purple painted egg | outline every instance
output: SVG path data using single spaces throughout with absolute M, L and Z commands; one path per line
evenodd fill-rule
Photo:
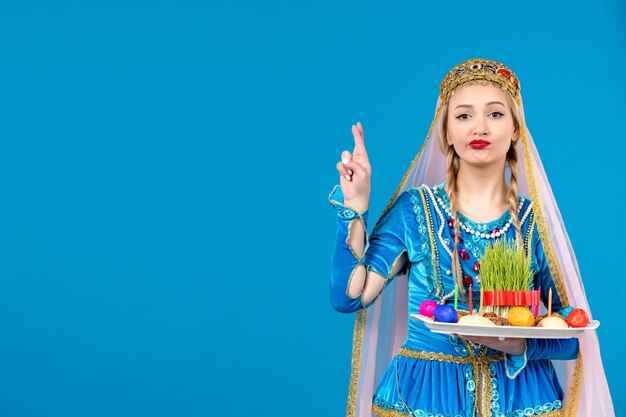
M 423 302 L 422 302 L 419 308 L 419 313 L 424 316 L 433 318 L 435 309 L 436 308 L 438 304 L 433 300 L 427 300 Z
M 458 320 L 458 315 L 456 311 L 452 306 L 448 305 L 440 305 L 435 308 L 434 313 L 434 318 L 436 322 L 456 323 Z

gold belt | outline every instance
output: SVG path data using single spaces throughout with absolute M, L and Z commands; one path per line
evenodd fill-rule
M 474 364 L 495 362 L 504 360 L 505 356 L 502 352 L 494 355 L 486 356 L 477 356 L 473 355 L 466 357 L 455 356 L 450 354 L 438 353 L 408 349 L 402 346 L 398 351 L 398 355 L 413 358 L 417 358 L 427 360 L 431 360 L 455 363 L 464 364 L 469 364 L 476 365 Z

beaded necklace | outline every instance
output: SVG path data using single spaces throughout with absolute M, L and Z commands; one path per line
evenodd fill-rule
M 467 234 L 476 235 L 484 239 L 495 239 L 505 234 L 512 225 L 514 218 L 510 218 L 501 228 L 497 227 L 487 233 L 482 232 L 463 222 L 458 215 L 454 219 L 452 211 L 448 204 L 443 200 L 441 196 L 437 195 L 436 197 L 436 201 L 441 208 L 445 211 L 448 216 L 449 222 L 453 221 L 458 222 L 460 228 L 462 228 Z M 520 213 L 524 203 L 524 198 L 520 196 L 518 203 L 517 212 Z M 434 193 L 438 192 L 440 186 L 436 186 L 432 188 Z M 521 224 L 529 212 L 530 205 L 527 209 Z M 441 187 L 442 191 L 443 187 Z

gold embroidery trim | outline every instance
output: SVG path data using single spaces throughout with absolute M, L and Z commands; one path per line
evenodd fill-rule
M 522 119 L 520 129 L 522 133 L 521 135 L 525 167 L 527 174 L 527 179 L 531 200 L 535 206 L 534 212 L 540 237 L 546 257 L 548 260 L 549 269 L 563 307 L 569 306 L 569 303 L 562 273 L 557 259 L 554 253 L 552 242 L 548 234 L 547 226 L 543 211 L 542 201 L 539 196 L 532 163 L 528 141 L 525 132 L 525 123 Z
M 398 411 L 385 410 L 373 404 L 371 405 L 372 412 L 381 417 L 406 417 L 407 415 L 408 414 L 398 412 Z
M 413 350 L 402 347 L 398 350 L 398 355 L 411 358 L 447 362 L 461 364 L 472 364 L 483 363 L 487 364 L 491 362 L 495 362 L 504 360 L 505 353 L 501 353 L 489 356 L 476 356 L 462 357 L 449 354 Z
M 477 363 L 472 365 L 472 374 L 475 385 L 475 405 L 478 409 L 478 415 L 481 416 L 483 415 L 483 411 L 487 409 L 485 406 L 484 395 L 484 389 L 486 384 L 483 384 L 482 375 L 487 375 L 489 372 L 488 365 L 484 364 L 485 363 L 479 364 Z M 488 407 L 489 417 L 491 417 L 491 407 Z M 489 380 L 489 388 L 492 380 Z
M 406 417 L 407 415 L 408 414 L 397 412 L 399 411 L 393 411 L 385 410 L 373 404 L 371 406 L 372 412 L 381 417 Z
M 583 361 L 581 353 L 579 351 L 577 358 L 574 373 L 573 372 L 572 380 L 567 400 L 565 407 L 565 417 L 576 417 L 580 398 L 582 377 L 583 373 Z
M 439 297 L 441 290 L 439 283 L 439 279 L 437 275 L 438 267 L 436 260 L 437 247 L 434 238 L 434 232 L 431 227 L 431 217 L 429 209 L 426 200 L 423 189 L 419 189 L 419 194 L 421 198 L 422 202 L 423 210 L 425 214 L 426 225 L 428 232 L 430 242 L 431 252 L 431 258 L 432 268 L 434 276 L 434 280 L 437 288 L 436 297 Z
M 366 326 L 367 310 L 364 309 L 357 311 L 356 316 L 353 334 L 352 359 L 351 364 L 351 372 L 346 417 L 356 417 L 356 408 L 358 385 L 360 374 L 361 353 Z
M 554 410 L 544 413 L 538 414 L 538 416 L 547 417 L 563 417 L 564 415 L 562 410 Z
M 485 380 L 483 384 L 482 377 L 479 383 L 476 383 L 477 389 L 480 387 L 481 396 L 482 404 L 482 409 L 485 413 L 485 417 L 492 417 L 492 391 L 491 387 L 492 379 L 491 373 L 489 367 L 487 363 L 480 363 L 477 365 L 472 366 L 475 370 L 478 369 L 478 376 L 483 375 Z

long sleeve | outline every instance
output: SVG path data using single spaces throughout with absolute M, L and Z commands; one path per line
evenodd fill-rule
M 329 201 L 337 211 L 337 218 L 338 226 L 335 249 L 331 263 L 330 297 L 332 306 L 338 311 L 345 313 L 350 313 L 369 306 L 374 300 L 367 305 L 362 304 L 361 294 L 353 299 L 348 293 L 348 287 L 351 279 L 358 266 L 362 265 L 369 270 L 374 271 L 386 278 L 385 287 L 397 272 L 396 266 L 401 260 L 406 251 L 406 221 L 411 209 L 407 193 L 400 194 L 388 212 L 374 228 L 369 239 L 367 232 L 367 223 L 368 211 L 360 213 L 344 205 L 340 186 L 335 186 L 329 197 Z M 349 245 L 351 226 L 358 221 L 362 221 L 365 232 L 364 253 L 360 254 L 355 252 Z
M 569 339 L 527 339 L 526 350 L 522 355 L 506 355 L 507 363 L 507 374 L 510 378 L 514 377 L 525 367 L 527 360 L 540 360 L 544 359 L 555 360 L 567 360 L 576 359 L 579 349 L 579 342 L 577 338 Z M 551 274 L 548 261 L 545 254 L 542 243 L 535 225 L 533 232 L 534 251 L 533 268 L 536 272 L 535 275 L 535 287 L 541 287 L 541 293 L 540 295 L 544 305 L 548 305 L 549 290 L 552 289 L 552 310 L 557 313 L 564 307 Z
M 356 221 L 362 221 L 365 232 L 365 251 L 367 248 L 367 224 L 368 210 L 361 213 L 348 207 L 343 204 L 343 196 L 340 186 L 335 186 L 329 196 L 329 201 L 337 211 L 337 231 L 335 251 L 334 251 L 331 262 L 332 267 L 330 285 L 330 296 L 332 305 L 338 312 L 348 313 L 356 311 L 363 308 L 360 295 L 355 298 L 350 297 L 347 292 L 350 279 L 363 258 L 355 253 L 348 243 L 350 226 Z
M 514 355 L 506 354 L 505 358 L 507 377 L 513 379 L 523 370 L 526 365 L 528 360 L 567 360 L 576 359 L 579 349 L 579 342 L 576 337 L 571 339 L 526 339 L 526 347 L 524 352 L 520 355 Z

